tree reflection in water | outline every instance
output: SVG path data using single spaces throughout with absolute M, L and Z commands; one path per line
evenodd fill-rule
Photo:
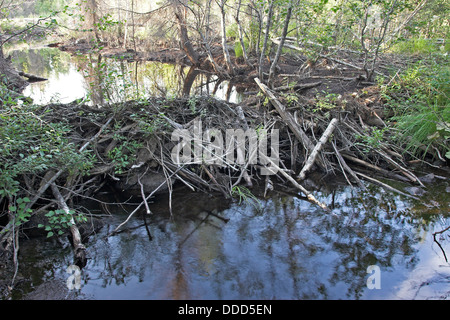
M 162 201 L 160 209 L 155 202 L 155 213 L 149 226 L 152 237 L 150 241 L 144 227 L 132 228 L 143 224 L 141 219 L 133 220 L 129 230 L 104 240 L 103 236 L 115 227 L 114 223 L 91 241 L 89 248 L 92 258 L 84 270 L 87 280 L 80 292 L 99 298 L 170 299 L 391 299 L 436 298 L 448 296 L 450 271 L 441 252 L 433 242 L 432 233 L 450 223 L 449 218 L 442 213 L 429 216 L 426 211 L 419 214 L 414 211 L 419 205 L 377 188 L 370 188 L 365 194 L 344 185 L 330 192 L 319 192 L 320 200 L 334 204 L 333 214 L 327 214 L 298 196 L 274 194 L 270 199 L 260 200 L 259 207 L 252 204 L 232 204 L 224 210 L 220 198 L 215 200 L 202 195 L 180 194 L 174 195 L 173 219 L 163 208 L 167 201 Z M 371 265 L 378 265 L 381 271 L 381 290 L 368 290 L 366 283 L 368 276 L 367 267 Z M 218 209 L 220 214 L 230 219 L 227 223 L 208 213 Z M 442 245 L 449 250 L 448 236 Z

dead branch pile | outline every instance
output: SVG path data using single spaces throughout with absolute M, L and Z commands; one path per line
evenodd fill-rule
M 33 209 L 33 216 L 38 217 L 54 208 L 58 208 L 71 215 L 77 199 L 88 197 L 92 199 L 101 188 L 108 185 L 125 192 L 132 191 L 140 199 L 140 205 L 129 216 L 142 209 L 151 214 L 150 198 L 158 191 L 171 193 L 174 183 L 184 184 L 194 191 L 222 193 L 225 198 L 232 197 L 235 186 L 244 184 L 249 188 L 261 181 L 268 189 L 275 180 L 286 181 L 305 195 L 308 200 L 327 211 L 327 206 L 316 199 L 312 193 L 302 186 L 302 182 L 312 170 L 320 170 L 331 175 L 343 174 L 350 185 L 358 185 L 363 191 L 365 187 L 361 180 L 366 180 L 403 194 L 402 192 L 380 181 L 378 176 L 423 186 L 415 174 L 407 168 L 401 147 L 391 143 L 389 131 L 380 116 L 357 96 L 342 97 L 332 103 L 306 101 L 294 91 L 288 93 L 271 90 L 256 77 L 255 81 L 262 93 L 238 105 L 217 100 L 211 97 L 192 97 L 171 99 L 153 98 L 97 108 L 75 103 L 64 105 L 57 104 L 45 106 L 37 116 L 48 122 L 65 122 L 71 129 L 69 139 L 78 146 L 79 152 L 89 152 L 94 160 L 87 173 L 78 173 L 63 165 L 57 170 L 50 170 L 43 175 L 23 178 L 22 193 L 32 200 L 26 206 Z M 279 130 L 279 156 L 277 160 L 267 155 L 264 164 L 250 161 L 252 151 L 249 143 L 245 144 L 244 152 L 237 147 L 235 157 L 244 160 L 231 162 L 222 154 L 220 164 L 206 161 L 204 150 L 218 142 L 217 132 L 225 133 L 228 129 L 248 131 L 265 129 L 267 134 L 275 129 Z M 193 158 L 182 163 L 174 162 L 173 153 L 182 140 L 179 135 L 174 138 L 174 130 L 195 138 L 196 131 L 201 130 L 200 139 L 204 138 L 209 129 L 215 129 L 215 138 L 208 136 L 206 144 L 202 143 L 200 160 Z M 3 229 L 0 241 L 4 249 L 17 249 L 18 240 L 12 219 Z M 75 223 L 71 230 L 77 261 L 85 261 L 84 247 Z M 270 167 L 274 175 L 260 175 L 263 167 Z M 195 140 L 186 142 L 192 147 L 190 151 L 195 152 Z

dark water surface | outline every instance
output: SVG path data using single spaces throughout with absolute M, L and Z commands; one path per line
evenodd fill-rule
M 369 185 L 369 191 L 364 193 L 345 185 L 335 186 L 329 190 L 316 191 L 314 195 L 333 209 L 331 214 L 326 213 L 298 195 L 275 192 L 269 197 L 257 201 L 224 203 L 223 198 L 179 190 L 174 193 L 172 216 L 168 211 L 168 199 L 164 196 L 157 197 L 151 205 L 153 213 L 144 221 L 141 214 L 132 217 L 121 233 L 111 236 L 107 235 L 127 218 L 129 211 L 119 206 L 109 205 L 107 211 L 103 210 L 105 226 L 87 241 L 88 263 L 81 271 L 80 289 L 68 290 L 66 282 L 70 275 L 66 270 L 72 264 L 73 256 L 70 247 L 63 248 L 53 240 L 45 242 L 24 242 L 21 246 L 21 277 L 29 279 L 14 292 L 17 299 L 216 299 L 450 299 L 450 264 L 444 259 L 450 255 L 450 231 L 437 236 L 438 244 L 432 234 L 450 226 L 448 194 L 445 190 L 449 182 L 443 182 L 433 188 L 423 202 L 407 199 Z M 378 266 L 380 273 L 380 289 L 370 289 L 366 283 L 373 274 L 367 272 L 369 266 Z

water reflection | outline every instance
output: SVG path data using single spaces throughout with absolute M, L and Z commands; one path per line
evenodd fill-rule
M 449 225 L 448 203 L 443 203 L 444 211 L 432 215 L 424 210 L 420 216 L 411 209 L 419 205 L 379 189 L 373 189 L 364 194 L 348 187 L 341 187 L 330 192 L 321 192 L 316 196 L 322 201 L 334 205 L 333 214 L 326 214 L 299 196 L 278 194 L 259 203 L 225 204 L 219 199 L 197 194 L 195 199 L 184 191 L 176 194 L 172 217 L 167 211 L 167 198 L 155 199 L 153 206 L 154 215 L 147 219 L 150 238 L 144 226 L 142 216 L 131 220 L 126 231 L 111 237 L 105 236 L 127 217 L 127 213 L 117 208 L 108 225 L 88 242 L 89 261 L 83 272 L 83 281 L 79 296 L 98 299 L 430 299 L 448 299 L 450 292 L 450 267 L 431 235 Z M 381 290 L 371 290 L 366 287 L 368 265 L 378 265 L 381 271 Z M 440 244 L 450 253 L 450 240 L 447 234 L 440 238 Z M 58 272 L 54 270 L 44 278 L 48 280 L 58 276 Z M 68 278 L 63 269 L 60 273 L 61 279 Z M 216 215 L 228 218 L 227 223 Z
M 42 48 L 38 49 L 12 50 L 9 54 L 18 69 L 28 73 L 34 74 L 48 79 L 48 81 L 33 83 L 24 90 L 24 95 L 33 98 L 35 103 L 42 104 L 57 102 L 68 103 L 78 99 L 87 99 L 92 105 L 101 105 L 154 96 L 169 97 L 178 97 L 184 95 L 211 95 L 230 102 L 240 102 L 242 96 L 229 81 L 223 81 L 215 76 L 202 73 L 195 69 L 178 65 L 155 62 L 140 61 L 130 62 L 123 60 L 108 58 L 92 53 L 75 56 L 54 48 Z

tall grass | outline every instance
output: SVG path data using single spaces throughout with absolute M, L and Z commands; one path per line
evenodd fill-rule
M 430 155 L 441 160 L 450 159 L 450 69 L 447 56 L 438 60 L 421 61 L 415 64 L 398 77 L 388 86 L 384 86 L 382 91 L 384 96 L 395 115 L 392 119 L 395 123 L 395 127 L 399 129 L 400 134 L 397 141 L 404 144 L 407 150 L 418 157 L 424 157 Z

